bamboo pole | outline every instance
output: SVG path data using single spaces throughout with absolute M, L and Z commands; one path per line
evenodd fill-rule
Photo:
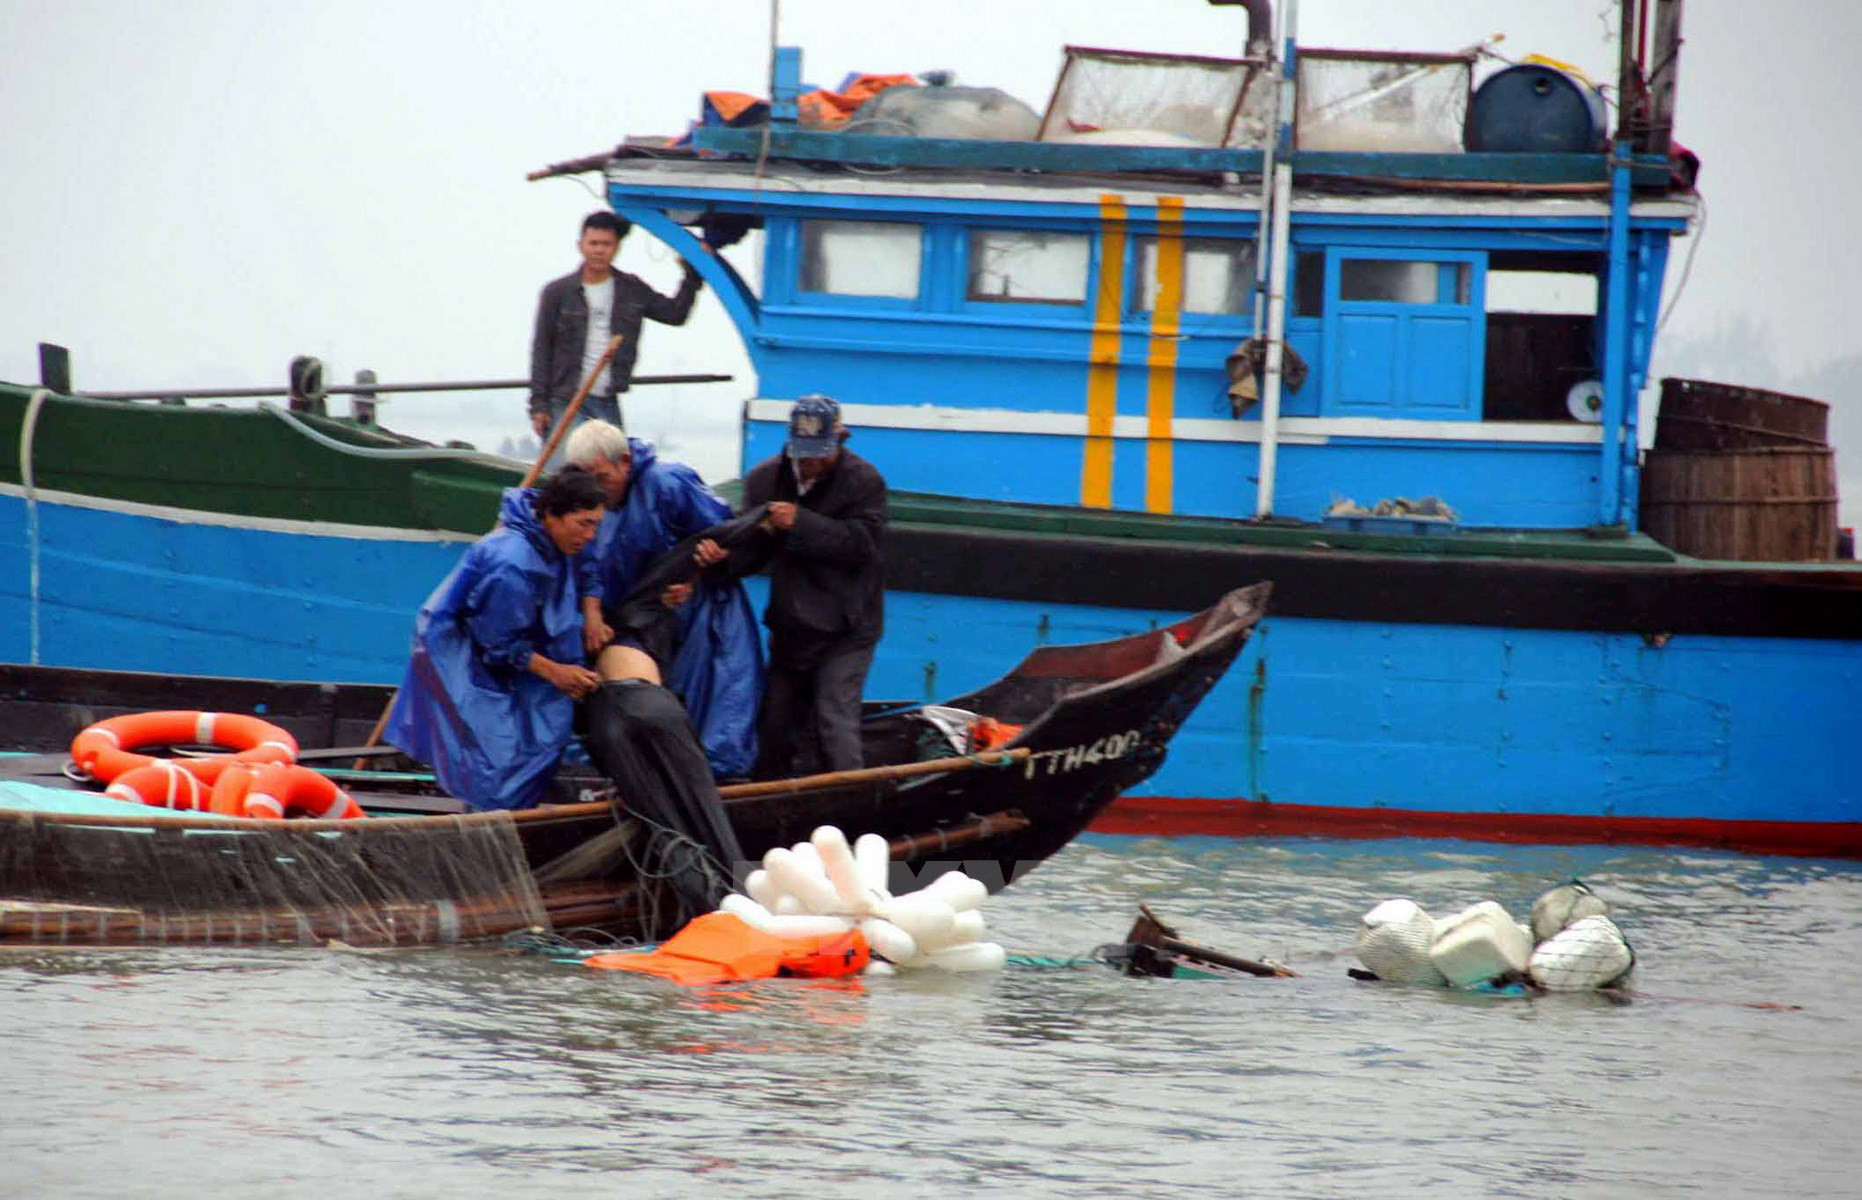
M 574 421 L 579 410 L 600 374 L 606 369 L 624 340 L 624 335 L 617 334 L 610 339 L 603 352 L 572 398 L 561 417 L 555 424 L 550 436 L 520 486 L 529 487 L 541 476 L 544 467 Z
M 869 783 L 985 767 L 1005 767 L 1028 758 L 1031 752 L 1027 747 L 1003 751 L 991 751 L 969 756 L 933 759 L 918 762 L 849 770 L 774 780 L 728 785 L 719 789 L 720 797 L 727 800 L 752 799 L 778 795 L 788 795 L 858 786 Z

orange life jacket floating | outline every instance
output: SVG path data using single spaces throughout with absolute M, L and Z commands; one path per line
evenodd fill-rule
M 865 937 L 856 929 L 838 933 L 789 938 L 777 937 L 755 929 L 732 913 L 714 912 L 697 917 L 653 951 L 602 954 L 583 960 L 586 966 L 597 969 L 631 971 L 656 976 L 688 987 L 769 978 L 831 978 L 858 974 L 868 965 L 870 954 Z

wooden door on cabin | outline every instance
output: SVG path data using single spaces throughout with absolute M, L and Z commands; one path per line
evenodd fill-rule
M 1484 257 L 1478 254 L 1332 246 L 1325 256 L 1324 413 L 1331 416 L 1476 420 L 1480 418 L 1485 324 L 1481 274 Z

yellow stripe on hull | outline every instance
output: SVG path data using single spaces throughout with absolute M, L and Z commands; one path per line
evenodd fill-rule
M 1122 317 L 1127 208 L 1121 196 L 1106 193 L 1100 197 L 1101 239 L 1100 273 L 1094 309 L 1087 388 L 1087 431 L 1082 472 L 1081 502 L 1084 506 L 1106 508 L 1112 506 L 1113 438 Z
M 1147 347 L 1147 427 L 1145 504 L 1148 512 L 1171 513 L 1174 491 L 1174 449 L 1171 433 L 1174 416 L 1174 396 L 1184 283 L 1183 200 L 1179 197 L 1161 197 L 1158 202 L 1158 232 L 1156 248 L 1157 289 Z

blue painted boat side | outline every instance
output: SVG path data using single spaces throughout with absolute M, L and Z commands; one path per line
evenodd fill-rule
M 1316 522 L 1341 495 L 1369 503 L 1383 496 L 1453 496 L 1460 521 L 1470 526 L 1571 529 L 1589 523 L 1597 502 L 1598 457 L 1594 444 L 1530 445 L 1333 437 L 1321 444 L 1285 444 L 1279 449 L 1279 512 Z M 1079 503 L 1084 435 L 903 429 L 859 427 L 850 448 L 882 465 L 890 485 L 900 490 L 1059 505 Z M 1171 493 L 1175 512 L 1234 518 L 1252 517 L 1259 458 L 1257 442 L 1179 440 L 1175 441 Z M 1112 475 L 1114 507 L 1143 510 L 1150 469 L 1145 438 L 1116 436 Z M 746 422 L 745 462 L 750 465 L 781 451 L 787 425 L 755 418 Z
M 35 660 L 30 598 L 33 556 L 25 500 L 0 493 L 0 660 L 65 666 L 241 677 L 397 683 L 406 662 L 415 611 L 464 551 L 466 541 L 336 536 L 174 519 L 42 501 L 37 505 L 38 643 Z
M 1862 774 L 1853 769 L 1849 723 L 1862 680 L 1862 641 L 1569 632 L 1271 617 L 1173 742 L 1167 762 L 1139 795 L 1263 800 L 1332 809 L 1853 823 L 1862 819 Z M 462 553 L 464 543 L 335 536 L 154 517 L 43 501 L 38 507 L 41 664 L 229 676 L 399 682 L 416 608 Z M 894 591 L 887 594 L 886 634 L 866 689 L 872 699 L 941 700 L 991 683 L 1035 645 L 1105 640 L 1169 623 L 1184 614 Z M 17 495 L 0 495 L 0 660 L 31 661 L 26 505 Z M 752 599 L 761 610 L 764 581 L 751 580 Z
M 1862 822 L 1862 781 L 1849 752 L 1852 699 L 1862 687 L 1862 643 L 1703 636 L 1652 642 L 1635 635 L 1349 622 L 1271 616 L 1174 740 L 1163 768 L 1134 795 L 1253 799 L 1334 809 L 1784 822 Z M 1181 614 L 888 592 L 888 632 L 869 682 L 869 696 L 921 700 L 960 693 L 990 680 L 1032 643 L 1095 641 L 1165 624 Z

